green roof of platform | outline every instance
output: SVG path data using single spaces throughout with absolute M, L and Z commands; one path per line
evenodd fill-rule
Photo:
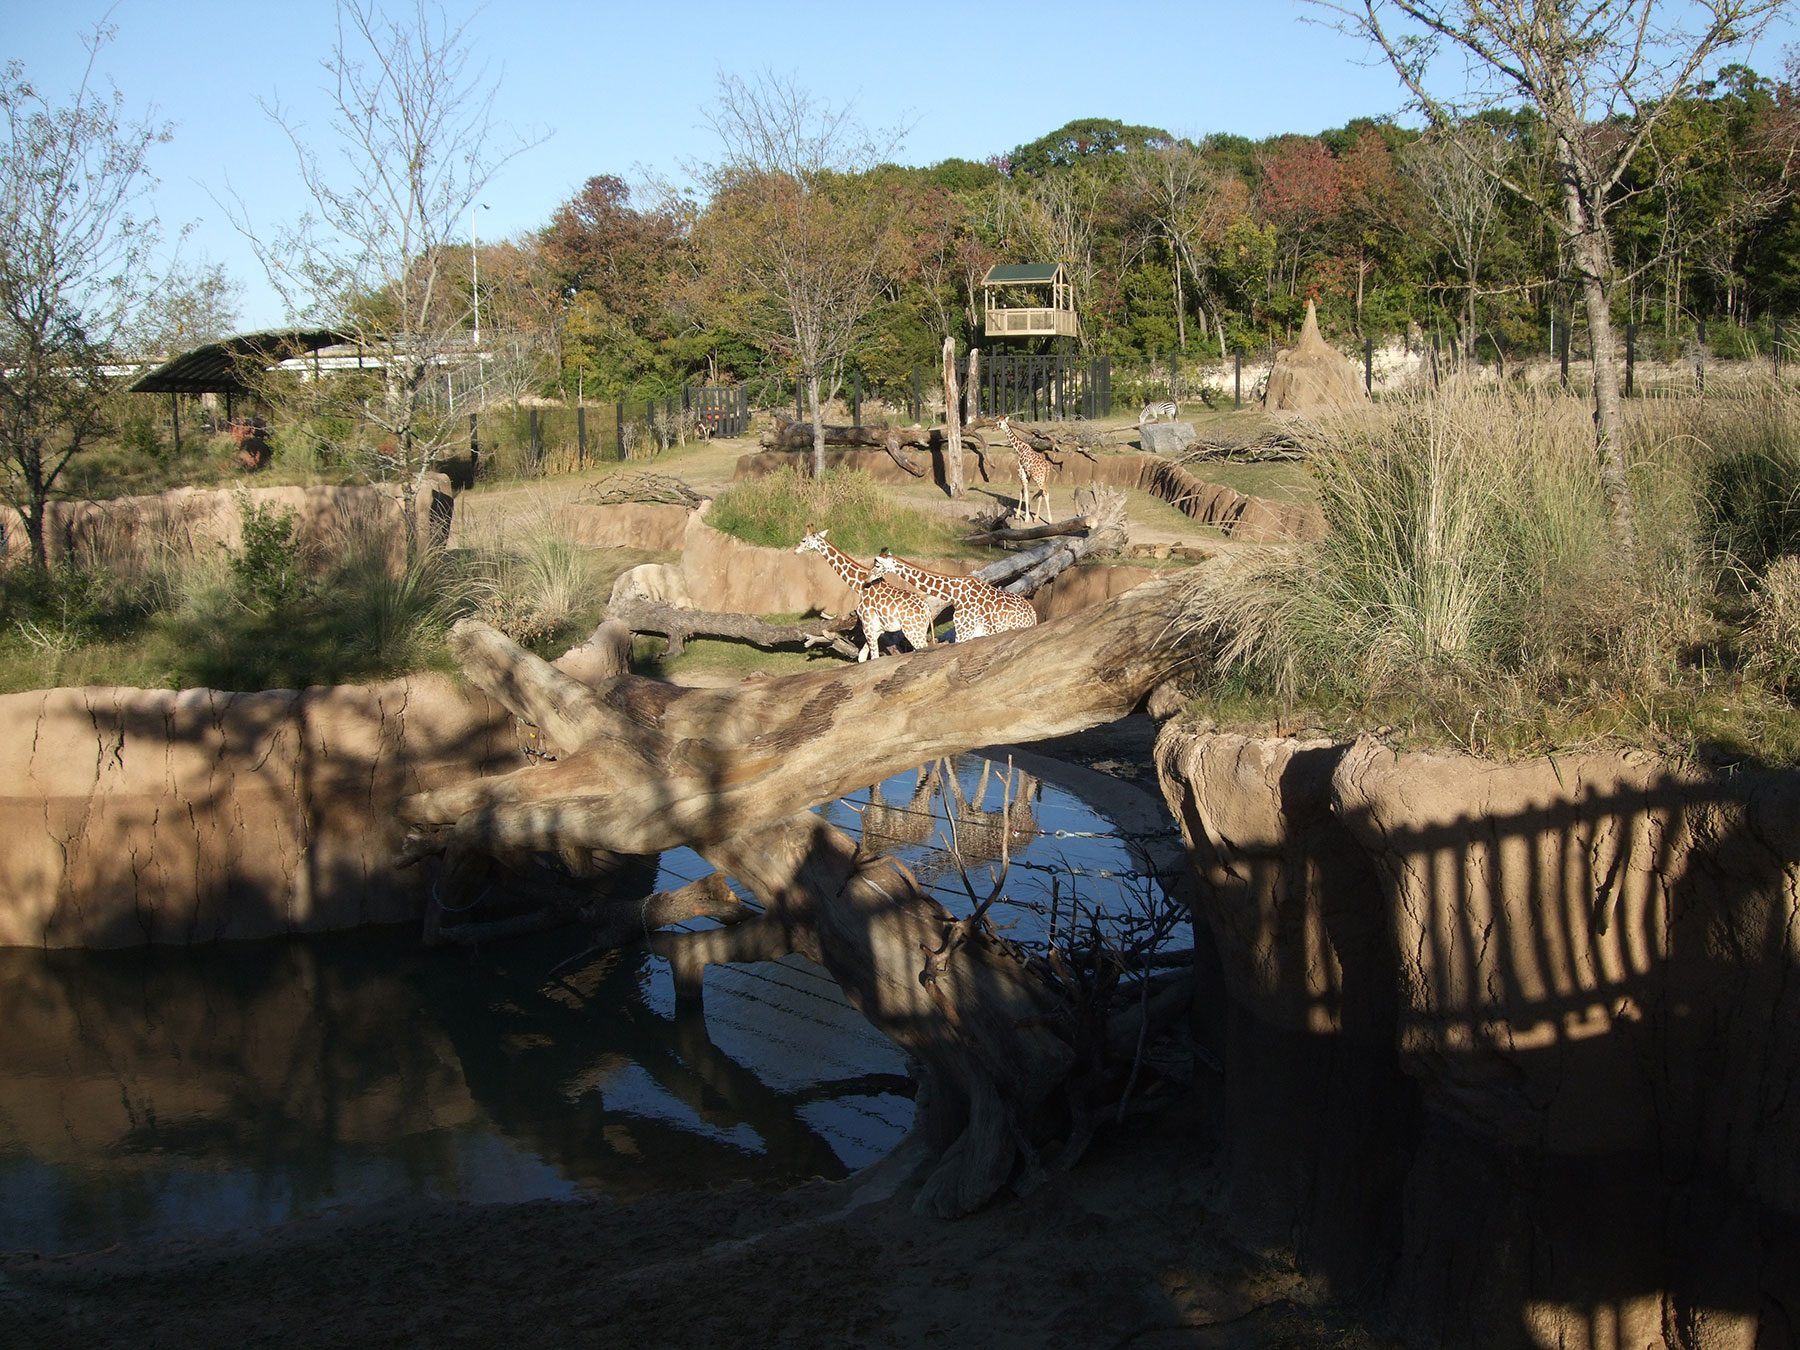
M 1059 264 L 1016 264 L 1012 265 L 997 265 L 991 268 L 984 279 L 984 284 L 1009 283 L 1044 283 L 1054 281 L 1060 269 Z

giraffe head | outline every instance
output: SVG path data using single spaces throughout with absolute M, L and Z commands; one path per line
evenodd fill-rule
M 795 549 L 795 554 L 802 554 L 808 552 L 826 553 L 828 529 L 821 529 L 814 531 L 809 531 Z
M 878 555 L 871 560 L 871 568 L 875 573 L 885 576 L 891 576 L 896 573 L 898 560 L 891 554 L 890 550 L 884 547 Z
M 1004 435 L 1010 434 L 1009 429 L 1009 416 L 1004 415 L 998 418 L 996 425 L 998 430 Z

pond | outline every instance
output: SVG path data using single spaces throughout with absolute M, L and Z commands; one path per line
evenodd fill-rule
M 185 1235 L 261 1229 L 321 1211 L 421 1200 L 492 1202 L 602 1194 L 618 1198 L 746 1180 L 774 1184 L 843 1175 L 882 1156 L 904 1133 L 913 1113 L 902 1056 L 850 1008 L 825 972 L 801 959 L 709 970 L 704 1010 L 676 1005 L 666 962 L 639 948 L 568 964 L 571 935 L 550 933 L 471 952 L 422 949 L 410 927 L 215 946 L 101 952 L 0 950 L 0 1251 L 66 1252 Z M 1014 810 L 1000 823 L 1006 766 L 965 755 L 920 779 L 911 773 L 824 808 L 833 821 L 900 854 L 952 910 L 967 912 L 967 893 L 941 849 L 945 802 L 963 799 L 957 834 L 973 887 L 984 896 L 1003 832 L 1010 852 L 1008 936 L 1029 945 L 1092 907 L 1130 926 L 1153 890 L 1144 834 L 1125 832 L 1073 792 L 1036 778 L 1014 777 Z M 708 869 L 683 849 L 659 859 L 656 886 L 676 886 Z

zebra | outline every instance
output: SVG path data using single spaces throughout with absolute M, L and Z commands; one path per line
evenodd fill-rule
M 1158 419 L 1175 420 L 1179 412 L 1178 405 L 1174 400 L 1146 403 L 1139 414 L 1138 422 L 1140 426 L 1152 420 Z

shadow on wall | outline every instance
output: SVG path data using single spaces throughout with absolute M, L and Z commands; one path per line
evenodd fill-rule
M 1204 1030 L 1223 1051 L 1226 1075 L 1224 1201 L 1240 1237 L 1291 1249 L 1341 1297 L 1379 1307 L 1417 1344 L 1623 1346 L 1791 1344 L 1800 1321 L 1800 1015 L 1800 775 L 1682 776 L 1643 756 L 1587 756 L 1507 766 L 1390 751 L 1369 740 L 1346 746 L 1167 733 L 1158 750 L 1166 790 L 1188 836 L 1224 997 Z

